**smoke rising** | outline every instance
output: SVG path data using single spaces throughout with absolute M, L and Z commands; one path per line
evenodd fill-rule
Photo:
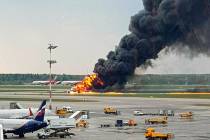
M 118 88 L 122 88 L 126 81 L 129 76 L 133 75 L 137 67 L 147 67 L 151 65 L 151 59 L 157 59 L 160 51 L 165 48 L 173 46 L 174 47 L 179 46 L 181 52 L 181 48 L 187 46 L 189 49 L 189 53 L 196 54 L 201 53 L 210 54 L 209 47 L 210 41 L 209 37 L 210 33 L 209 21 L 210 15 L 210 0 L 143 0 L 144 9 L 135 15 L 131 17 L 129 28 L 130 34 L 123 36 L 118 46 L 116 46 L 115 50 L 109 52 L 106 59 L 99 59 L 95 65 L 94 72 L 98 73 L 99 77 L 103 80 L 105 84 L 103 88 L 111 87 Z M 100 87 L 95 86 L 96 88 Z
M 169 48 L 167 49 L 163 49 L 158 55 L 158 59 L 154 60 L 151 60 L 152 64 L 152 67 L 148 67 L 147 69 L 141 68 L 143 67 L 136 68 L 135 73 L 135 75 L 150 74 L 208 74 L 209 72 L 209 68 L 210 64 L 209 57 L 203 54 L 196 54 L 196 57 L 190 53 L 184 53 L 179 51 L 181 50 L 172 50 Z M 190 52 L 189 51 L 186 47 L 186 50 L 182 50 L 185 52 L 186 51 Z

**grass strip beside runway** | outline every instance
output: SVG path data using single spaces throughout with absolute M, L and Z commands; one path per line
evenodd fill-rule
M 13 98 L 15 97 L 10 98 L 12 97 L 0 97 L 0 101 L 42 101 L 40 100 L 47 99 L 48 101 L 48 98 L 26 98 L 18 97 L 20 98 L 17 97 Z M 70 99 L 66 98 L 68 99 L 53 99 L 53 101 L 58 102 L 99 102 L 97 100 L 83 99 Z

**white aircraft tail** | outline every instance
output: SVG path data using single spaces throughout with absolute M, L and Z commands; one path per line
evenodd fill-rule
M 55 76 L 53 80 L 56 81 L 57 80 L 57 76 Z

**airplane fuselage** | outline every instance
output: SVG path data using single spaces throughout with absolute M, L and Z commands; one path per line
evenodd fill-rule
M 0 124 L 2 124 L 4 131 L 4 133 L 14 133 L 16 135 L 24 134 L 26 133 L 33 132 L 42 128 L 46 127 L 47 125 L 47 123 L 34 120 L 30 119 L 0 119 Z
M 6 132 L 7 133 L 12 133 L 16 135 L 19 135 L 20 138 L 24 137 L 24 134 L 27 133 L 33 132 L 42 128 L 46 127 L 48 125 L 45 121 L 44 123 L 44 119 L 46 104 L 46 100 L 43 100 L 38 110 L 37 109 L 36 115 L 34 115 L 33 119 L 0 119 L 0 124 L 2 125 L 3 129 L 4 137 L 7 138 Z M 15 110 L 19 110 L 19 111 L 21 110 L 17 109 Z
M 28 117 L 30 116 L 30 112 L 29 109 L 0 109 L 0 118 L 5 119 L 14 119 L 23 118 L 27 118 L 28 115 Z M 45 113 L 47 117 L 48 115 L 50 116 L 54 114 L 50 111 L 51 110 L 46 109 Z M 37 110 L 37 108 L 31 108 L 32 113 L 35 114 Z

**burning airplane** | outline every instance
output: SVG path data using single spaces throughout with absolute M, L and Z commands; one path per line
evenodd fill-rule
M 92 91 L 96 88 L 93 87 L 100 86 L 98 87 L 103 87 L 104 85 L 103 81 L 98 77 L 98 74 L 95 74 L 95 73 L 91 75 L 88 75 L 81 81 L 75 84 L 72 89 L 73 92 L 81 93 L 86 92 Z
M 144 9 L 135 15 L 131 17 L 131 21 L 129 27 L 130 34 L 123 36 L 119 44 L 114 51 L 110 51 L 107 56 L 107 59 L 99 59 L 95 65 L 94 72 L 95 74 L 85 77 L 83 81 L 79 83 L 74 86 L 75 91 L 80 92 L 92 90 L 102 89 L 107 90 L 111 89 L 122 88 L 126 82 L 129 76 L 133 75 L 137 67 L 146 67 L 151 65 L 150 60 L 153 59 L 157 59 L 160 51 L 166 48 L 188 48 L 189 52 L 187 53 L 198 54 L 200 53 L 210 55 L 209 43 L 210 44 L 209 36 L 210 38 L 210 19 L 210 0 L 143 0 Z

